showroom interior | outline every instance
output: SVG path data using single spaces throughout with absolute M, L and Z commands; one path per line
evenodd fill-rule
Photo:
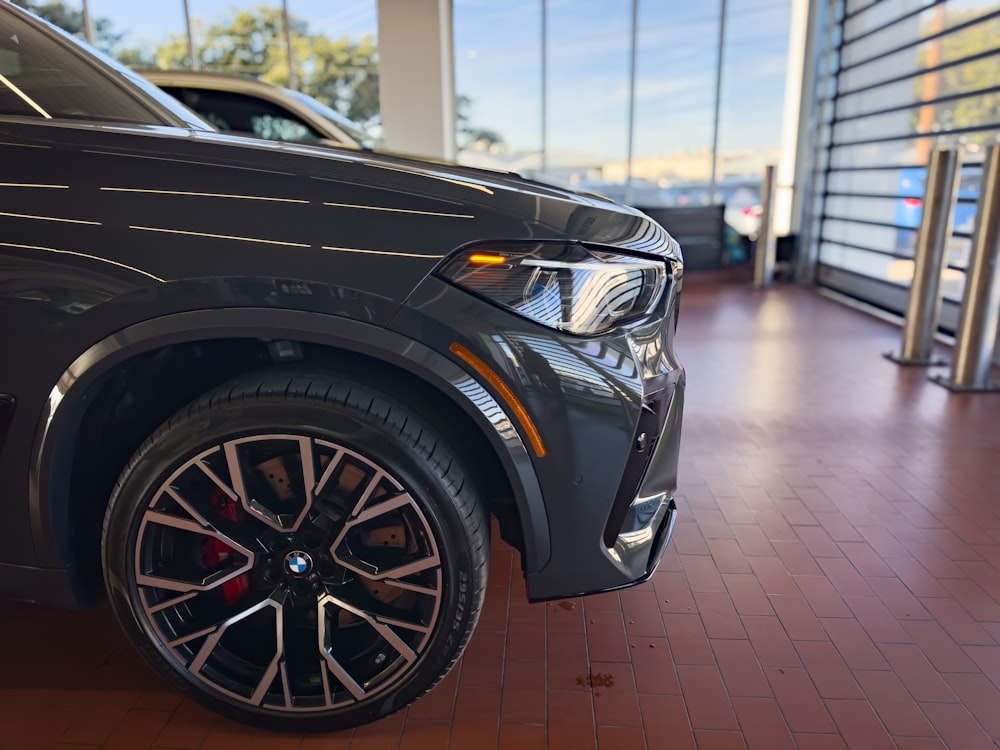
M 107 603 L 68 613 L 26 603 L 0 602 L 4 650 L 0 700 L 0 748 L 266 748 L 437 749 L 918 750 L 1000 748 L 1000 385 L 1000 248 L 1000 4 L 986 0 L 277 0 L 32 0 L 21 3 L 140 72 L 158 69 L 242 75 L 306 94 L 357 125 L 361 145 L 522 176 L 635 206 L 659 222 L 681 244 L 686 264 L 674 347 L 687 377 L 673 535 L 655 573 L 638 585 L 593 595 L 529 603 L 519 554 L 493 531 L 484 609 L 466 652 L 440 683 L 415 703 L 374 723 L 326 734 L 268 733 L 216 715 L 154 676 L 120 633 Z

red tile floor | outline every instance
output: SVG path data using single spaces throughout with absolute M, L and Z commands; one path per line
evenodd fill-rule
M 353 732 L 301 738 L 258 732 L 219 718 L 172 692 L 146 669 L 120 636 L 106 606 L 88 613 L 65 613 L 22 604 L 0 604 L 0 748 L 58 747 L 351 750 L 615 749 L 910 750 L 995 748 L 1000 737 L 1000 395 L 952 395 L 926 380 L 926 370 L 897 368 L 879 356 L 899 343 L 899 329 L 796 287 L 755 293 L 745 286 L 688 279 L 677 347 L 690 372 L 678 503 L 682 514 L 671 546 L 652 581 L 630 590 L 558 603 L 528 605 L 512 549 L 495 543 L 486 607 L 465 658 L 441 685 L 409 710 Z

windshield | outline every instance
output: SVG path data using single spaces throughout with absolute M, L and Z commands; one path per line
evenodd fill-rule
M 307 95 L 291 89 L 285 89 L 285 92 L 321 116 L 331 121 L 358 145 L 368 149 L 373 149 L 378 145 L 375 139 L 360 126 L 330 107 Z
M 210 126 L 124 67 L 51 25 L 4 3 L 0 5 L 0 115 L 29 116 L 54 119 L 160 125 L 211 130 Z

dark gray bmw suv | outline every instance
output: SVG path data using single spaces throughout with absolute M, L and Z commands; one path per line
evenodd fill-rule
M 507 175 L 361 152 L 287 145 L 220 135 L 157 90 L 40 21 L 0 0 L 0 562 L 0 596 L 79 607 L 106 591 L 123 629 L 155 671 L 205 704 L 240 720 L 280 729 L 333 729 L 370 721 L 407 705 L 435 684 L 458 658 L 477 621 L 486 586 L 490 520 L 520 553 L 529 598 L 539 600 L 610 590 L 650 577 L 672 531 L 684 375 L 672 349 L 683 263 L 676 243 L 658 225 L 629 208 Z

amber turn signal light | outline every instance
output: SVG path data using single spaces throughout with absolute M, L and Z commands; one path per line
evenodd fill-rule
M 473 353 L 459 343 L 455 342 L 450 347 L 450 351 L 465 362 L 489 382 L 507 404 L 523 427 L 534 450 L 538 457 L 544 457 L 547 453 L 538 431 L 527 412 L 516 396 L 495 371 Z

